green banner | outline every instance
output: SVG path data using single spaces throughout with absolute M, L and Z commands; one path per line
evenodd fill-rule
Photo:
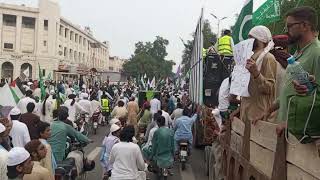
M 249 31 L 250 31 L 253 26 L 252 21 L 253 4 L 253 0 L 247 0 L 245 3 L 244 7 L 243 7 L 235 25 L 233 29 L 233 39 L 235 44 L 236 44 L 243 40 L 247 39 Z
M 253 15 L 253 24 L 256 25 L 267 25 L 269 24 L 277 21 L 280 20 L 280 4 L 279 0 L 268 0 L 256 10 Z
M 154 95 L 154 92 L 152 91 L 147 91 L 146 94 L 147 99 L 149 102 L 152 98 L 153 100 Z

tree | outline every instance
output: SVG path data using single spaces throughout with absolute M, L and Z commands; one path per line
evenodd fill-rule
M 142 75 L 147 74 L 148 78 L 156 77 L 157 79 L 161 78 L 165 78 L 172 75 L 172 68 L 175 63 L 171 61 L 166 60 L 167 53 L 166 48 L 169 43 L 169 41 L 157 35 L 156 38 L 153 42 L 142 42 L 140 41 L 135 44 L 135 49 L 134 53 L 128 62 L 123 65 L 123 71 L 128 75 L 134 78 L 137 78 Z
M 284 0 L 280 0 L 281 2 L 280 6 L 281 16 L 280 20 L 269 25 L 268 26 L 269 28 L 272 32 L 272 34 L 281 34 L 285 33 L 285 22 L 286 14 L 292 9 L 298 6 L 309 6 L 315 8 L 316 12 L 317 10 L 318 17 L 320 17 L 320 6 L 319 0 L 290 0 L 292 1 Z M 320 18 L 318 20 L 318 25 L 320 25 Z M 318 28 L 319 30 L 319 27 Z
M 208 20 L 204 20 L 203 31 L 202 30 L 203 34 L 203 46 L 206 50 L 207 49 L 211 46 L 212 46 L 212 41 L 216 42 L 217 40 L 217 36 L 214 32 L 213 34 L 210 23 Z
M 182 60 L 182 74 L 185 75 L 189 71 L 191 64 L 190 65 L 192 52 L 193 44 L 194 40 L 188 40 L 185 42 L 182 40 L 184 44 L 185 48 L 183 51 Z M 209 48 L 212 44 L 211 40 L 212 41 L 217 41 L 217 36 L 216 34 L 212 32 L 210 23 L 208 20 L 204 20 L 203 31 L 203 46 L 205 49 Z M 194 33 L 192 33 L 193 39 L 194 37 Z

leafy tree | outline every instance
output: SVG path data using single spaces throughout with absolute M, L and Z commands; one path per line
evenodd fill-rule
M 183 75 L 187 75 L 185 74 L 189 71 L 191 64 L 190 66 L 192 52 L 193 44 L 194 40 L 187 40 L 186 42 L 183 41 L 185 48 L 183 51 L 182 60 L 182 71 Z M 203 46 L 206 50 L 208 48 L 212 45 L 211 41 L 213 40 L 215 41 L 217 40 L 217 36 L 214 32 L 213 34 L 210 23 L 208 20 L 204 20 L 203 33 Z M 192 33 L 193 39 L 194 39 L 194 33 Z
M 212 47 L 212 41 L 217 41 L 217 36 L 214 32 L 213 34 L 210 23 L 208 20 L 206 20 L 204 21 L 203 30 L 203 42 L 204 40 L 203 45 L 203 47 L 206 49 L 210 47 L 211 45 Z
M 280 0 L 281 2 L 280 6 L 281 16 L 280 20 L 269 25 L 268 26 L 270 30 L 271 30 L 273 34 L 281 34 L 285 33 L 285 18 L 287 13 L 292 9 L 298 6 L 309 6 L 315 8 L 316 12 L 317 10 L 318 17 L 320 17 L 320 6 L 319 0 L 290 0 L 292 1 L 284 0 Z M 320 18 L 318 19 L 318 23 L 320 26 Z
M 175 62 L 169 61 L 164 58 L 168 55 L 166 49 L 166 48 L 169 43 L 169 41 L 159 36 L 152 42 L 139 42 L 135 44 L 135 49 L 134 53 L 128 62 L 123 65 L 123 72 L 132 77 L 137 78 L 142 75 L 146 74 L 150 78 L 154 76 L 159 79 L 160 78 L 164 78 L 172 75 L 172 68 Z

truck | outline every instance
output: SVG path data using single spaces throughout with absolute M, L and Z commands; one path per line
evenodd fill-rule
M 202 32 L 202 16 L 201 16 L 196 29 L 193 49 L 191 63 L 190 83 L 189 92 L 191 101 L 203 105 L 203 110 L 200 117 L 201 121 L 196 121 L 194 128 L 194 142 L 196 146 L 205 146 L 205 154 L 204 158 L 206 174 L 209 176 L 209 180 L 320 180 L 320 155 L 317 148 L 314 143 L 304 144 L 300 143 L 295 137 L 288 132 L 284 133 L 279 137 L 276 133 L 277 124 L 272 122 L 258 121 L 256 125 L 252 125 L 250 121 L 245 122 L 238 118 L 226 121 L 225 127 L 225 131 L 217 136 L 212 136 L 212 122 L 216 120 L 210 114 L 212 108 L 218 105 L 218 90 L 223 79 L 228 77 L 232 69 L 233 58 L 232 57 L 227 61 L 222 57 L 216 54 L 208 55 L 204 58 L 202 55 L 203 41 Z
M 200 146 L 211 145 L 213 140 L 212 135 L 214 128 L 212 123 L 210 119 L 212 109 L 218 106 L 218 95 L 220 86 L 222 82 L 225 78 L 229 77 L 233 67 L 233 56 L 221 56 L 216 53 L 209 53 L 203 54 L 203 49 L 203 35 L 202 31 L 203 25 L 203 10 L 202 12 L 197 25 L 194 38 L 194 41 L 190 63 L 189 82 L 189 94 L 190 100 L 194 103 L 201 105 L 203 108 L 203 112 L 202 114 L 206 113 L 205 118 L 201 121 L 196 121 L 193 128 L 194 136 L 194 141 L 195 146 Z

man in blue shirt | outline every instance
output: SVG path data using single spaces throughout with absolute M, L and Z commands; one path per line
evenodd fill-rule
M 191 117 L 191 110 L 186 107 L 184 108 L 183 112 L 183 116 L 177 119 L 175 123 L 174 129 L 175 133 L 174 135 L 175 143 L 175 150 L 177 153 L 178 149 L 178 144 L 180 140 L 188 140 L 189 144 L 189 151 L 191 151 L 193 139 L 192 128 L 194 122 L 198 119 L 198 115 L 200 112 L 200 106 L 198 106 L 197 109 L 196 113 Z

